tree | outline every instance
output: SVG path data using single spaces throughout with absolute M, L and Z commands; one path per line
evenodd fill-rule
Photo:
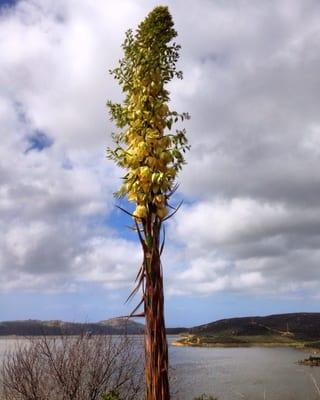
M 169 205 L 169 199 L 177 188 L 176 180 L 177 174 L 185 162 L 183 154 L 189 149 L 185 129 L 171 130 L 174 124 L 190 117 L 186 112 L 181 114 L 168 108 L 169 92 L 164 86 L 175 77 L 182 80 L 182 72 L 175 69 L 179 56 L 180 46 L 171 41 L 177 34 L 173 27 L 173 21 L 167 7 L 159 6 L 154 9 L 139 26 L 135 34 L 131 30 L 127 31 L 125 40 L 123 44 L 124 56 L 119 62 L 119 66 L 111 72 L 122 88 L 125 98 L 122 104 L 108 102 L 111 117 L 119 130 L 113 134 L 114 148 L 108 150 L 108 157 L 127 172 L 123 177 L 123 183 L 115 196 L 124 197 L 135 204 L 135 209 L 132 213 L 119 207 L 125 212 L 133 217 L 135 224 L 133 228 L 137 233 L 143 250 L 143 261 L 136 279 L 137 284 L 129 298 L 142 288 L 142 299 L 130 316 L 144 316 L 146 324 L 145 335 L 145 364 L 146 400 L 166 400 L 170 398 L 168 379 L 168 352 L 165 331 L 163 281 L 161 259 L 165 239 L 164 224 L 181 206 L 174 208 Z M 143 303 L 144 313 L 134 314 Z M 168 214 L 168 208 L 173 208 L 172 214 Z

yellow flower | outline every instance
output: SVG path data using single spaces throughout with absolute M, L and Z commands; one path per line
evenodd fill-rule
M 147 162 L 149 166 L 153 169 L 157 166 L 158 162 L 156 158 L 154 157 L 150 156 L 147 158 Z
M 156 212 L 157 216 L 162 219 L 166 217 L 168 214 L 168 209 L 165 207 L 160 207 L 162 208 L 158 208 Z
M 166 163 L 170 163 L 168 162 L 172 161 L 172 157 L 169 151 L 164 151 L 160 153 L 160 159 Z
M 136 202 L 137 200 L 137 194 L 131 191 L 131 192 L 128 193 L 128 201 Z
M 160 142 L 160 146 L 164 147 L 165 148 L 169 147 L 171 145 L 171 141 L 170 137 L 166 136 L 162 137 L 164 138 L 161 138 Z
M 142 152 L 146 152 L 148 149 L 148 148 L 147 144 L 143 141 L 139 142 L 138 146 L 138 150 Z
M 147 131 L 146 139 L 152 140 L 154 139 L 158 139 L 160 136 L 160 132 L 158 130 L 152 129 L 149 128 Z
M 173 167 L 171 167 L 167 169 L 166 173 L 167 177 L 173 177 L 171 178 L 175 177 L 175 176 L 177 172 L 175 168 Z
M 154 199 L 154 203 L 159 207 L 164 207 L 165 201 L 165 196 L 161 194 L 157 195 L 156 195 Z
M 146 182 L 151 180 L 152 172 L 149 167 L 145 166 L 144 166 L 140 168 L 140 175 L 141 181 Z
M 169 111 L 168 105 L 167 104 L 163 104 L 161 107 L 160 111 L 162 116 L 166 115 Z
M 142 190 L 144 193 L 148 193 L 150 190 L 150 182 L 148 181 L 146 182 L 141 182 L 141 186 Z
M 138 219 L 146 218 L 147 214 L 147 208 L 143 205 L 138 205 L 133 213 L 133 216 Z

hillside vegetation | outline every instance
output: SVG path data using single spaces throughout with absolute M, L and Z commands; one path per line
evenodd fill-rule
M 87 323 L 67 322 L 59 320 L 52 320 L 46 321 L 36 320 L 6 321 L 0 322 L 0 336 L 8 336 L 12 335 L 21 336 L 62 335 L 77 335 L 85 333 L 94 334 L 116 335 L 127 334 L 142 334 L 144 331 L 144 325 L 133 320 L 129 320 L 126 318 L 114 318 L 94 323 Z M 187 330 L 186 328 L 167 328 L 167 334 L 178 334 Z
M 238 318 L 225 319 L 191 328 L 182 338 L 175 343 L 177 345 L 202 346 L 240 346 L 250 346 L 254 345 L 275 346 L 311 347 L 318 348 L 320 343 L 320 313 L 293 313 L 291 314 L 283 314 L 260 317 L 259 316 Z

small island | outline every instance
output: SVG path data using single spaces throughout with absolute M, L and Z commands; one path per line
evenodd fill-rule
M 301 365 L 312 366 L 312 367 L 316 366 L 320 366 L 320 357 L 316 356 L 309 356 L 309 358 L 307 358 L 298 362 Z

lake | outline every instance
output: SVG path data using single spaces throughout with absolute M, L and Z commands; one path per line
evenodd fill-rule
M 257 347 L 245 348 L 212 348 L 178 347 L 170 346 L 170 361 L 176 376 L 177 388 L 181 392 L 174 398 L 181 400 L 190 400 L 195 396 L 204 392 L 214 394 L 221 400 L 237 400 L 241 399 L 250 400 L 320 400 L 320 367 L 309 367 L 297 364 L 297 361 L 308 357 L 309 353 L 289 348 L 262 348 Z M 319 391 L 314 384 L 318 385 Z
M 298 365 L 297 361 L 307 357 L 310 353 L 288 348 L 261 348 L 257 347 L 247 348 L 213 348 L 175 347 L 170 344 L 177 338 L 168 336 L 170 364 L 172 369 L 173 379 L 171 386 L 176 393 L 172 396 L 172 400 L 192 400 L 194 396 L 199 395 L 204 392 L 213 394 L 221 400 L 313 400 L 320 399 L 320 367 L 310 367 Z M 0 341 L 0 359 L 4 351 L 14 347 L 15 339 L 2 339 Z

